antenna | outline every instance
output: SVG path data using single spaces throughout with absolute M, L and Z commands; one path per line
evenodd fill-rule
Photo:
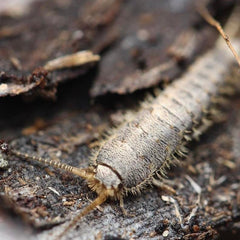
M 44 158 L 30 155 L 13 149 L 9 149 L 9 153 L 12 155 L 28 160 L 32 160 L 38 162 L 51 166 L 57 169 L 61 169 L 65 171 L 79 176 L 85 179 L 89 179 L 92 175 L 93 177 L 93 173 L 90 168 L 85 168 L 87 169 L 82 168 L 78 168 L 62 163 L 55 160 L 51 160 L 47 158 Z
M 56 240 L 61 239 L 69 230 L 73 228 L 82 217 L 86 215 L 91 211 L 93 210 L 98 206 L 105 202 L 108 197 L 108 192 L 109 191 L 105 190 L 89 205 L 83 209 L 81 213 L 74 218 L 73 219 L 70 223 L 64 230 L 61 234 L 56 237 Z

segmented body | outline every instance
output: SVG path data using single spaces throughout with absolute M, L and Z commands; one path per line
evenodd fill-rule
M 166 167 L 174 161 L 173 154 L 179 153 L 187 133 L 195 131 L 193 129 L 200 125 L 210 108 L 214 98 L 219 95 L 219 90 L 225 83 L 225 76 L 229 71 L 230 65 L 234 62 L 234 58 L 223 45 L 217 45 L 216 47 L 204 55 L 192 65 L 192 66 L 183 76 L 168 87 L 146 107 L 138 113 L 135 119 L 126 123 L 111 137 L 103 145 L 98 153 L 95 161 L 96 173 L 95 178 L 101 182 L 105 187 L 110 188 L 118 189 L 121 183 L 123 193 L 130 191 L 135 192 L 139 190 L 142 185 L 151 181 L 153 175 L 158 171 L 163 172 Z
M 102 146 L 95 157 L 93 166 L 83 169 L 70 166 L 54 160 L 40 158 L 35 156 L 31 156 L 20 152 L 11 147 L 10 153 L 21 158 L 30 159 L 41 162 L 77 175 L 87 180 L 91 189 L 97 192 L 98 196 L 93 202 L 82 210 L 80 214 L 76 216 L 57 238 L 60 239 L 68 231 L 75 226 L 80 219 L 105 201 L 109 197 L 113 197 L 120 200 L 120 206 L 123 207 L 123 196 L 129 192 L 135 193 L 140 191 L 142 187 L 151 182 L 156 173 L 164 174 L 168 166 L 175 162 L 175 155 L 181 155 L 183 147 L 186 141 L 198 136 L 198 131 L 203 131 L 207 126 L 205 122 L 206 118 L 210 111 L 212 105 L 216 100 L 222 89 L 226 84 L 225 77 L 229 70 L 230 66 L 234 61 L 234 57 L 226 50 L 225 45 L 217 44 L 217 46 L 197 60 L 185 74 L 162 92 L 152 102 L 147 104 L 143 109 L 138 112 L 132 121 L 128 121 L 120 127 L 115 132 Z

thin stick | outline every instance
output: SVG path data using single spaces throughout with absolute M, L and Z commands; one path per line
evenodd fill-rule
M 228 35 L 225 33 L 220 23 L 213 18 L 206 7 L 206 5 L 204 4 L 198 4 L 197 7 L 197 9 L 201 16 L 211 25 L 217 29 L 217 30 L 221 35 L 230 49 L 238 63 L 239 67 L 240 65 L 240 59 L 237 53 L 232 45 Z
M 91 51 L 79 51 L 79 52 L 72 54 L 63 56 L 49 61 L 45 64 L 44 69 L 48 71 L 53 71 L 65 68 L 68 68 L 80 66 L 88 63 L 100 61 L 100 56 L 92 53 Z

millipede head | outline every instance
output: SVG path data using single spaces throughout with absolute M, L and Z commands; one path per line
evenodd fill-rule
M 98 206 L 105 202 L 109 197 L 122 200 L 122 191 L 121 179 L 116 172 L 107 166 L 99 164 L 95 166 L 90 166 L 87 168 L 78 168 L 52 159 L 39 157 L 40 156 L 31 155 L 22 152 L 12 147 L 9 148 L 7 143 L 1 140 L 0 141 L 0 153 L 6 153 L 25 160 L 29 162 L 38 162 L 55 168 L 78 176 L 86 180 L 90 188 L 98 194 L 98 197 L 90 204 L 83 209 L 80 214 L 75 217 L 57 238 L 60 239 L 67 232 L 74 227 L 81 218 L 86 215 L 93 210 Z M 1 159 L 1 154 L 0 155 L 0 161 Z

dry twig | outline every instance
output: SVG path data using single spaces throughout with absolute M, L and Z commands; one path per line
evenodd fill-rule
M 232 44 L 229 37 L 225 32 L 222 27 L 220 23 L 212 17 L 207 8 L 205 4 L 203 3 L 197 5 L 197 9 L 201 16 L 211 25 L 217 29 L 217 30 L 221 35 L 230 49 L 238 63 L 239 67 L 240 65 L 240 59 L 236 51 L 232 45 Z

